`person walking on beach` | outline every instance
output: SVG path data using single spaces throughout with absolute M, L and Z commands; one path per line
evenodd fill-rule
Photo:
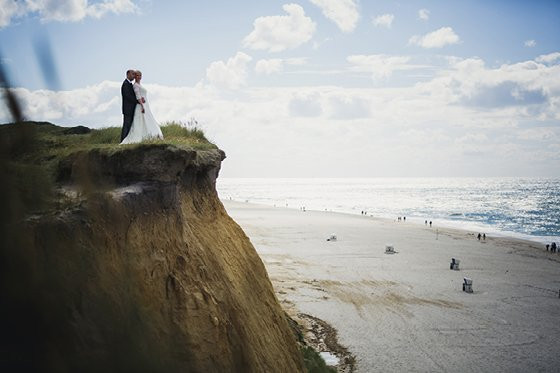
M 481 235 L 479 232 L 477 237 L 480 242 L 481 236 Z
M 482 237 L 484 241 L 486 238 L 486 236 L 484 232 Z
M 432 227 L 432 221 L 429 222 L 430 227 Z

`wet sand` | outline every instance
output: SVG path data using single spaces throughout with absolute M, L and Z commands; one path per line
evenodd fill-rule
M 222 201 L 231 217 L 239 223 L 251 240 L 264 262 L 279 299 L 290 314 L 305 313 L 322 319 L 337 329 L 339 341 L 355 355 L 357 372 L 416 371 L 420 372 L 469 371 L 502 372 L 556 371 L 560 370 L 560 254 L 545 252 L 542 245 L 515 239 L 487 237 L 486 241 L 477 241 L 474 232 L 439 228 L 356 215 L 279 208 L 231 201 Z M 463 276 L 473 278 L 473 294 L 462 291 Z M 460 260 L 460 271 L 451 271 L 449 267 L 452 256 Z M 386 244 L 392 244 L 398 253 L 390 255 L 384 253 Z M 325 241 L 332 232 L 339 236 L 336 242 Z

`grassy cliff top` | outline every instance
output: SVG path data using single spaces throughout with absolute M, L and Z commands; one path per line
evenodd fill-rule
M 48 122 L 25 122 L 16 124 L 0 125 L 0 142 L 5 156 L 15 161 L 32 162 L 36 164 L 45 164 L 62 158 L 74 152 L 83 150 L 100 149 L 109 152 L 117 152 L 121 150 L 128 149 L 147 144 L 170 144 L 184 149 L 205 150 L 218 148 L 207 140 L 202 130 L 196 127 L 189 128 L 180 123 L 172 122 L 164 124 L 161 128 L 164 136 L 164 140 L 148 140 L 139 144 L 119 145 L 121 129 L 120 127 L 110 127 L 98 129 L 91 129 L 82 126 L 72 127 L 60 127 Z
M 9 189 L 11 194 L 19 197 L 14 199 L 22 202 L 32 210 L 41 206 L 48 200 L 56 180 L 60 164 L 74 154 L 83 151 L 90 151 L 101 152 L 110 156 L 118 156 L 123 152 L 129 153 L 139 147 L 145 150 L 150 148 L 151 143 L 156 149 L 166 145 L 185 150 L 210 150 L 218 148 L 206 139 L 202 130 L 198 128 L 188 128 L 179 123 L 169 123 L 161 127 L 164 136 L 164 140 L 151 140 L 137 144 L 119 145 L 121 127 L 111 127 L 99 129 L 91 129 L 82 126 L 72 127 L 60 127 L 48 122 L 22 122 L 0 125 L 0 176 L 7 181 L 2 186 Z

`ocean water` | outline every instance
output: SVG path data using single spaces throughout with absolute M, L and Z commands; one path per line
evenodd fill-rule
M 412 178 L 322 179 L 318 178 L 308 179 L 287 178 L 283 179 L 259 178 L 218 178 L 217 187 L 220 198 L 292 208 L 322 211 L 326 210 L 356 214 L 366 211 L 368 215 L 395 219 L 399 216 L 406 216 L 407 221 L 423 224 L 426 219 L 440 226 L 460 228 L 488 234 L 517 237 L 545 243 L 560 242 L 560 178 L 549 179 L 541 178 Z

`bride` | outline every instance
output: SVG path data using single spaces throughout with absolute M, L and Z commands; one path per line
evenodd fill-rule
M 147 90 L 140 84 L 142 77 L 142 73 L 139 71 L 135 71 L 135 82 L 133 87 L 138 103 L 135 109 L 133 120 L 130 131 L 120 144 L 125 144 L 138 143 L 147 139 L 164 139 L 159 125 L 153 116 L 146 98 L 147 96 Z

